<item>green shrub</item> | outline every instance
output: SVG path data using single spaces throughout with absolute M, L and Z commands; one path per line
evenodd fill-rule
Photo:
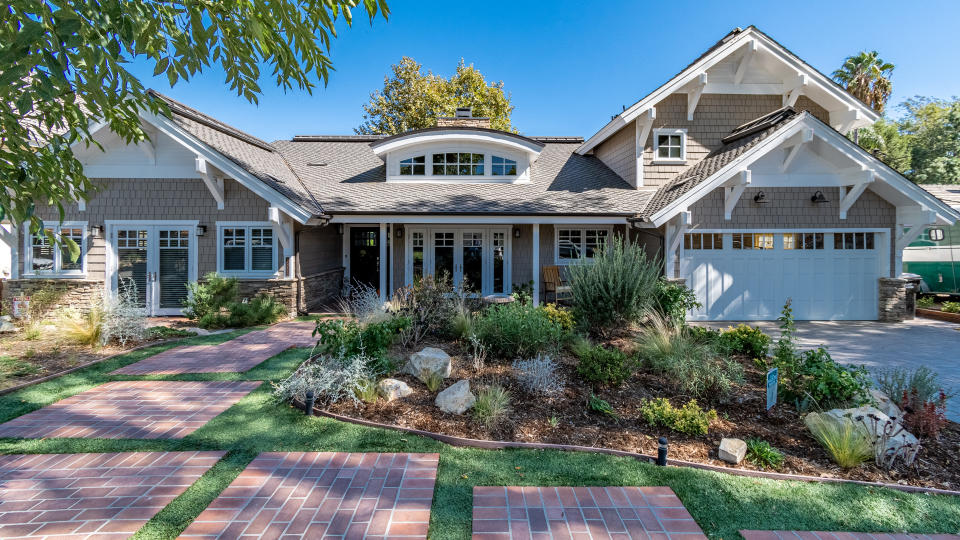
M 208 312 L 198 319 L 198 326 L 208 329 L 221 328 L 238 328 L 275 323 L 287 313 L 287 307 L 266 293 L 261 293 L 247 302 L 231 301 L 217 311 Z
M 572 332 L 575 326 L 575 318 L 571 309 L 557 305 L 553 303 L 549 303 L 541 308 L 550 320 L 561 327 L 567 333 Z
M 919 296 L 916 301 L 916 307 L 921 308 L 929 308 L 933 306 L 935 302 L 935 298 L 932 296 Z
M 653 370 L 663 373 L 685 394 L 700 398 L 708 397 L 722 399 L 728 398 L 735 385 L 743 381 L 743 366 L 716 349 L 711 341 L 713 334 L 703 332 L 680 326 L 661 317 L 653 317 L 647 327 L 640 333 L 637 343 L 637 350 L 640 361 Z
M 74 313 L 64 317 L 61 321 L 61 332 L 70 340 L 80 345 L 95 346 L 100 345 L 101 341 L 103 325 L 103 311 L 99 306 L 95 305 L 85 314 Z
M 543 309 L 531 305 L 516 302 L 508 304 L 494 305 L 485 310 L 474 322 L 474 329 L 477 337 L 491 355 L 498 358 L 533 357 L 540 353 L 553 354 L 559 350 L 564 338 L 564 332 L 561 326 L 550 319 Z
M 473 407 L 473 418 L 490 430 L 504 420 L 508 415 L 510 411 L 510 393 L 500 385 L 494 384 L 479 392 Z
M 406 318 L 410 323 L 401 331 L 400 340 L 404 347 L 413 347 L 430 335 L 442 337 L 451 333 L 451 324 L 463 303 L 461 295 L 454 287 L 449 277 L 444 275 L 437 277 L 427 275 L 408 286 L 397 290 L 390 303 L 392 312 L 396 315 Z
M 212 272 L 205 275 L 202 282 L 192 282 L 187 285 L 189 293 L 183 304 L 185 308 L 183 312 L 185 316 L 192 320 L 198 320 L 208 315 L 218 313 L 229 304 L 235 302 L 238 297 L 238 279 L 231 277 L 224 277 Z
M 747 448 L 746 459 L 755 465 L 762 468 L 777 469 L 782 465 L 784 459 L 783 454 L 771 446 L 767 441 L 759 439 L 748 439 L 746 442 Z
M 868 460 L 874 458 L 873 442 L 862 424 L 854 421 L 847 417 L 837 418 L 815 413 L 809 413 L 804 421 L 816 440 L 825 448 L 834 462 L 844 468 L 855 467 Z
M 147 335 L 148 339 L 156 339 L 156 340 L 188 337 L 197 336 L 196 332 L 163 326 L 155 326 L 147 328 Z
M 682 283 L 672 281 L 662 278 L 658 280 L 656 292 L 656 306 L 660 313 L 679 324 L 684 324 L 686 320 L 686 312 L 703 306 L 696 299 L 695 293 Z
M 945 301 L 941 305 L 941 311 L 948 313 L 960 313 L 960 302 Z
M 436 393 L 442 386 L 444 378 L 440 373 L 426 369 L 422 369 L 418 377 L 425 385 L 429 392 Z
M 812 404 L 822 409 L 852 405 L 859 405 L 869 401 L 869 388 L 871 384 L 867 371 L 863 366 L 847 367 L 836 363 L 825 348 L 821 347 L 811 350 L 799 351 L 796 345 L 794 335 L 795 329 L 790 300 L 788 300 L 779 319 L 781 323 L 781 336 L 775 346 L 770 365 L 777 367 L 779 383 L 778 394 L 781 399 L 797 404 L 799 409 L 805 410 Z
M 588 400 L 588 409 L 591 411 L 614 418 L 620 418 L 609 402 L 591 393 L 591 394 Z
M 587 382 L 600 385 L 606 384 L 619 385 L 625 381 L 632 373 L 627 357 L 623 352 L 615 348 L 608 348 L 599 345 L 595 346 L 578 348 L 578 358 L 577 373 Z
M 658 261 L 647 258 L 644 249 L 636 243 L 624 241 L 616 235 L 608 243 L 605 248 L 596 253 L 592 263 L 574 264 L 569 267 L 569 273 L 573 304 L 577 320 L 592 332 L 602 335 L 629 324 L 637 322 L 653 308 L 660 279 L 661 267 Z
M 528 304 L 532 303 L 533 291 L 533 282 L 532 280 L 525 283 L 517 283 L 513 284 L 513 291 L 511 295 L 518 303 Z
M 378 392 L 376 384 L 376 381 L 369 379 L 363 379 L 355 386 L 355 393 L 358 399 L 359 399 L 365 403 L 371 404 L 376 402 L 378 398 Z
M 313 335 L 318 338 L 318 351 L 324 354 L 340 357 L 350 357 L 363 354 L 374 361 L 376 371 L 386 373 L 392 371 L 392 367 L 386 357 L 388 349 L 396 339 L 399 333 L 409 326 L 409 320 L 404 317 L 394 317 L 385 321 L 363 325 L 354 320 L 344 321 L 340 319 L 317 319 Z
M 742 323 L 735 327 L 729 328 L 721 333 L 720 338 L 721 346 L 730 352 L 736 354 L 743 354 L 755 359 L 762 359 L 766 358 L 771 341 L 770 337 L 763 333 L 759 327 L 751 327 Z
M 942 389 L 948 398 L 955 394 L 949 389 L 945 390 L 940 381 L 938 373 L 923 365 L 911 371 L 904 368 L 894 368 L 880 371 L 876 374 L 877 388 L 885 394 L 895 403 L 901 401 L 905 395 L 909 396 L 915 394 L 919 402 L 929 402 L 934 401 Z
M 707 411 L 701 408 L 695 400 L 688 401 L 682 408 L 676 408 L 664 397 L 648 400 L 643 400 L 640 405 L 640 415 L 648 423 L 655 426 L 661 426 L 682 433 L 693 435 L 706 435 L 710 425 L 718 416 L 714 409 Z

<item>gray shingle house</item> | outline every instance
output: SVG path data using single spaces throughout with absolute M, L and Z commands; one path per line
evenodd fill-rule
M 340 294 L 345 283 L 364 282 L 387 294 L 425 275 L 449 274 L 476 295 L 510 294 L 515 284 L 531 284 L 539 301 L 543 266 L 587 263 L 612 235 L 625 235 L 663 258 L 666 276 L 685 280 L 703 305 L 690 316 L 702 320 L 774 319 L 786 298 L 792 298 L 798 319 L 895 319 L 902 315 L 904 282 L 899 279 L 902 249 L 930 224 L 952 224 L 960 213 L 907 180 L 842 135 L 877 120 L 876 113 L 763 33 L 752 27 L 733 31 L 661 87 L 617 115 L 593 137 L 532 137 L 489 129 L 489 122 L 463 111 L 433 127 L 392 136 L 305 135 L 268 143 L 168 98 L 170 117 L 144 116 L 152 143 L 127 146 L 106 129 L 95 134 L 106 150 L 76 150 L 98 188 L 86 204 L 71 203 L 62 224 L 50 208 L 39 211 L 49 226 L 83 245 L 81 260 L 70 262 L 42 237 L 11 230 L 0 235 L 10 247 L 9 276 L 2 290 L 6 302 L 51 281 L 70 291 L 69 302 L 80 302 L 94 292 L 112 292 L 133 281 L 144 303 L 155 314 L 178 314 L 188 283 L 211 271 L 240 278 L 245 295 L 264 290 L 284 299 L 292 310 L 312 310 Z

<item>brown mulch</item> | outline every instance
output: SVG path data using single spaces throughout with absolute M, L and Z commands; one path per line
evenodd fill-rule
M 553 398 L 529 394 L 516 384 L 508 361 L 489 360 L 479 373 L 475 372 L 467 354 L 456 344 L 445 342 L 419 344 L 441 348 L 453 357 L 453 373 L 443 382 L 446 387 L 461 379 L 470 379 L 472 393 L 496 382 L 509 390 L 513 407 L 507 420 L 489 431 L 472 418 L 469 412 L 461 416 L 444 413 L 434 405 L 435 396 L 416 377 L 396 373 L 393 377 L 404 381 L 415 391 L 411 396 L 388 403 L 383 400 L 355 407 L 351 402 L 341 402 L 328 407 L 329 412 L 400 426 L 467 438 L 523 442 L 536 442 L 599 447 L 656 455 L 658 437 L 668 436 L 671 458 L 734 468 L 761 469 L 746 461 L 735 467 L 716 458 L 721 438 L 764 439 L 785 455 L 784 464 L 775 472 L 960 490 L 960 424 L 949 422 L 938 440 L 921 439 L 922 448 L 915 463 L 908 467 L 900 465 L 889 471 L 876 466 L 872 461 L 854 469 L 844 470 L 833 464 L 826 452 L 804 427 L 801 415 L 793 407 L 777 404 L 769 414 L 765 410 L 765 373 L 745 357 L 746 381 L 734 391 L 731 402 L 700 403 L 716 409 L 719 417 L 706 436 L 690 436 L 646 424 L 639 416 L 639 404 L 644 398 L 670 397 L 674 405 L 680 406 L 690 398 L 679 394 L 664 376 L 642 371 L 619 387 L 594 389 L 594 393 L 611 404 L 620 418 L 614 419 L 588 411 L 586 404 L 592 389 L 575 374 L 576 359 L 565 352 L 559 360 L 566 387 L 562 394 Z M 395 350 L 395 358 L 406 358 L 410 351 Z M 551 417 L 557 421 L 557 427 L 551 427 Z

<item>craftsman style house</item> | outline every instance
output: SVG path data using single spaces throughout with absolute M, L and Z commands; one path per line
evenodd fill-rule
M 313 309 L 341 293 L 345 283 L 364 282 L 380 290 L 382 296 L 425 275 L 445 273 L 477 295 L 508 294 L 516 284 L 532 284 L 535 300 L 542 300 L 544 267 L 587 263 L 612 235 L 625 235 L 664 259 L 666 276 L 685 280 L 704 306 L 691 314 L 693 319 L 742 320 L 775 318 L 786 299 L 792 297 L 797 319 L 897 320 L 904 310 L 901 251 L 930 224 L 952 224 L 960 214 L 843 136 L 878 119 L 876 113 L 762 32 L 752 27 L 734 30 L 661 87 L 624 110 L 586 141 L 578 137 L 531 137 L 490 129 L 488 121 L 463 110 L 433 127 L 392 136 L 306 135 L 268 143 L 168 98 L 170 116 L 143 116 L 152 142 L 127 146 L 105 128 L 94 135 L 105 149 L 76 149 L 98 189 L 86 204 L 69 204 L 63 223 L 50 208 L 43 211 L 49 227 L 81 244 L 82 258 L 71 262 L 42 236 L 7 230 L 1 237 L 12 247 L 4 300 L 53 280 L 71 292 L 72 301 L 134 281 L 145 305 L 155 314 L 178 314 L 189 283 L 212 271 L 239 278 L 245 294 L 265 290 L 285 300 L 293 311 Z

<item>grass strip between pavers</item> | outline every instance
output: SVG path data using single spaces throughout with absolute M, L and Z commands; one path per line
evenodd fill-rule
M 658 467 L 631 459 L 598 454 L 517 449 L 494 451 L 451 447 L 436 441 L 394 431 L 359 426 L 321 417 L 307 417 L 299 410 L 274 400 L 268 381 L 196 431 L 181 440 L 48 439 L 44 440 L 0 439 L 0 453 L 57 453 L 196 450 L 223 450 L 229 453 L 187 490 L 156 515 L 137 533 L 136 538 L 173 539 L 262 451 L 419 452 L 440 452 L 440 462 L 431 516 L 430 539 L 465 539 L 470 537 L 473 485 L 581 486 L 586 485 L 670 485 L 705 532 L 712 538 L 738 538 L 738 529 L 789 530 L 841 530 L 875 532 L 955 533 L 960 530 L 960 498 L 940 495 L 909 494 L 893 490 L 842 484 L 821 484 L 750 478 L 686 468 Z M 221 342 L 243 332 L 194 338 L 137 352 L 53 380 L 0 398 L 0 418 L 4 421 L 110 380 L 278 380 L 288 375 L 307 357 L 308 348 L 284 351 L 245 373 L 153 376 L 110 376 L 109 372 L 176 345 Z

